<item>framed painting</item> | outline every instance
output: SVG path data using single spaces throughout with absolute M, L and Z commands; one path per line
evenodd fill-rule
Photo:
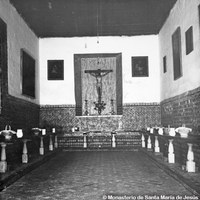
M 185 44 L 186 48 L 186 55 L 187 55 L 192 52 L 194 48 L 193 45 L 193 27 L 191 26 L 185 33 L 185 38 L 186 46 Z
M 22 94 L 30 97 L 35 98 L 35 59 L 31 56 L 23 49 L 21 49 L 21 66 L 22 88 Z
M 62 60 L 48 60 L 48 80 L 64 80 L 64 61 Z
M 174 76 L 174 80 L 176 80 L 180 78 L 181 76 L 182 78 L 182 56 L 181 39 L 181 30 L 179 26 L 172 35 L 172 44 L 173 66 Z
M 137 57 L 132 57 L 132 77 L 147 77 L 149 76 L 148 63 L 148 56 L 139 56 Z

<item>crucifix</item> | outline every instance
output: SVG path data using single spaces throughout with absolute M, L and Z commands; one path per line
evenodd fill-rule
M 105 110 L 105 105 L 106 105 L 102 100 L 101 102 L 102 96 L 102 77 L 106 76 L 109 73 L 113 71 L 114 70 L 104 70 L 98 69 L 96 70 L 85 70 L 85 73 L 88 73 L 92 76 L 96 78 L 96 87 L 98 98 L 98 103 L 94 102 L 95 106 L 95 110 L 98 110 L 98 114 L 101 115 L 101 112 L 104 108 Z

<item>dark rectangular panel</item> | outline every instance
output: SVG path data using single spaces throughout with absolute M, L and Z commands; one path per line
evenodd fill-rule
M 64 60 L 48 60 L 48 80 L 64 80 Z
M 182 63 L 181 46 L 181 30 L 179 26 L 173 34 L 172 37 L 172 42 L 173 58 L 173 62 L 174 76 L 174 80 L 175 80 L 181 77 L 182 75 Z
M 0 17 L 0 62 L 1 78 L 1 85 L 2 99 L 4 95 L 8 93 L 8 75 L 7 58 L 7 25 Z
M 163 72 L 166 73 L 167 71 L 167 59 L 165 55 L 163 58 Z
M 23 50 L 21 50 L 21 60 L 22 67 L 21 65 L 22 71 L 22 94 L 25 95 L 29 96 L 34 98 L 35 96 L 35 59 L 34 59 L 27 53 Z
M 148 61 L 148 56 L 138 56 L 136 57 L 132 57 L 132 77 L 147 77 L 149 76 Z
M 192 26 L 186 31 L 185 35 L 186 43 L 186 55 L 187 55 L 193 51 L 193 27 Z

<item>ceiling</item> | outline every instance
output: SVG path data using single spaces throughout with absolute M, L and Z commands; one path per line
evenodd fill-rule
M 58 37 L 91 36 L 105 36 L 138 35 L 157 34 L 165 21 L 176 0 L 9 0 L 11 2 L 29 26 L 35 33 L 39 37 Z

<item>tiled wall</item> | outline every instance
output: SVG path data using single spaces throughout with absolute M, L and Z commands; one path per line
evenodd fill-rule
M 139 130 L 148 126 L 152 125 L 152 126 L 161 124 L 160 123 L 160 105 L 156 103 L 142 103 L 138 104 L 124 104 L 123 108 L 122 125 L 122 129 L 127 130 Z M 52 126 L 60 128 L 61 131 L 65 132 L 70 130 L 73 126 L 77 126 L 79 120 L 75 118 L 75 106 L 73 105 L 61 105 L 59 106 L 41 106 L 40 111 L 40 126 L 46 125 L 44 126 Z
M 49 126 L 59 128 L 60 131 L 65 132 L 71 130 L 72 127 L 76 124 L 75 119 L 75 106 L 73 105 L 59 105 L 51 106 L 47 105 L 49 106 L 41 106 L 40 109 L 40 126 L 43 127 Z
M 5 125 L 10 124 L 12 129 L 14 130 L 19 129 L 23 129 L 25 135 L 30 133 L 30 129 L 34 127 L 38 127 L 39 123 L 39 106 L 35 104 L 26 101 L 9 95 L 4 95 L 3 97 L 2 108 L 2 112 L 0 116 L 0 130 L 3 130 L 5 127 Z
M 122 117 L 123 125 L 124 129 L 129 130 L 140 130 L 147 127 L 147 126 L 151 126 L 160 125 L 160 105 L 156 103 L 139 103 L 137 104 L 124 104 L 123 109 L 123 119 Z
M 178 127 L 184 124 L 188 127 L 192 128 L 194 134 L 200 134 L 200 87 L 199 87 L 195 89 L 169 99 L 165 100 L 161 102 L 161 123 L 165 126 L 169 125 L 173 127 Z

